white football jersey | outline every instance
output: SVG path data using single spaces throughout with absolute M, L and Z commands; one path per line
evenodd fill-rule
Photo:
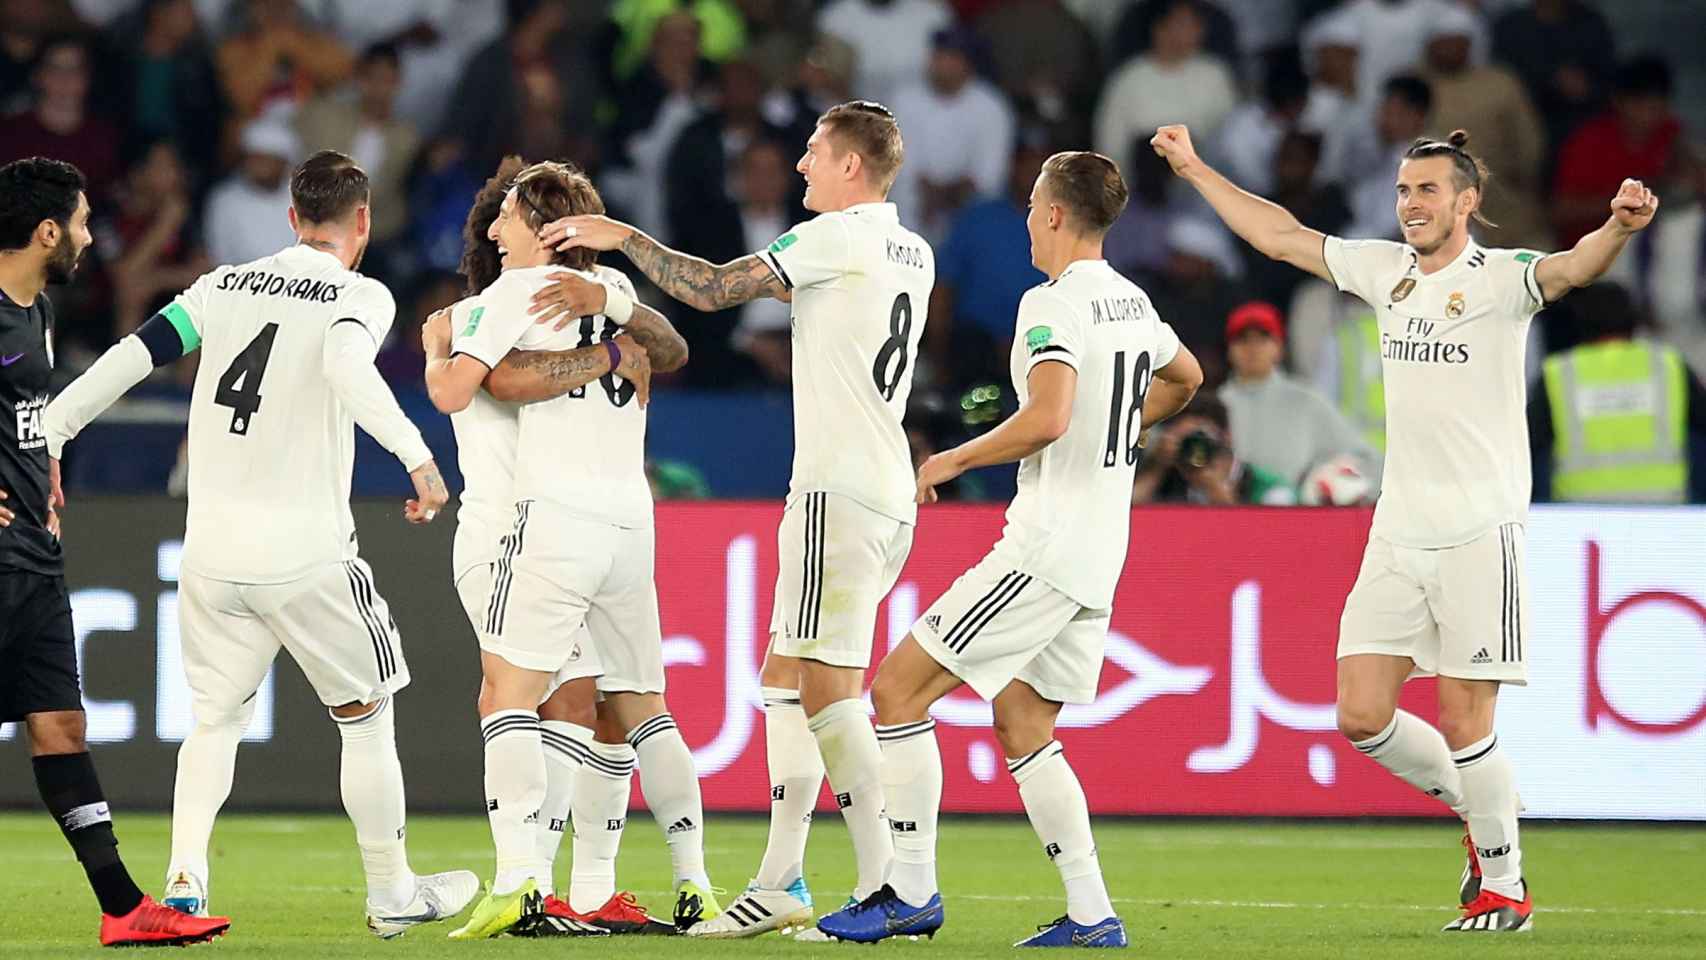
M 637 403 L 634 386 L 613 373 L 555 399 L 519 407 L 513 482 L 506 508 L 523 499 L 554 503 L 573 515 L 627 528 L 651 527 L 652 499 L 644 468 L 645 411 Z M 510 350 L 568 350 L 592 345 L 617 336 L 622 328 L 605 315 L 583 317 L 557 333 L 527 312 L 535 292 L 551 284 L 550 276 L 568 268 L 552 265 L 508 270 L 482 294 L 453 338 L 453 348 L 494 368 Z M 635 289 L 625 275 L 600 265 L 583 277 L 616 285 L 632 298 Z
M 1075 260 L 1054 281 L 1029 289 L 1020 303 L 1010 365 L 1012 381 L 1021 405 L 1028 399 L 1028 376 L 1035 365 L 1057 360 L 1078 371 L 1070 423 L 1064 435 L 1019 463 L 1017 487 L 996 552 L 1007 553 L 1020 570 L 1044 581 L 1088 609 L 1109 609 L 1126 558 L 1142 408 L 1155 371 L 1173 361 L 1181 344 L 1174 330 L 1159 317 L 1145 292 L 1101 260 Z
M 519 423 L 520 405 L 499 401 L 482 389 L 476 391 L 468 406 L 450 417 L 457 444 L 458 466 L 464 482 L 458 495 L 457 526 L 453 547 L 453 581 L 459 580 L 470 569 L 497 560 L 499 541 L 512 524 L 514 502 L 513 485 Z M 473 311 L 482 305 L 479 296 L 466 298 L 453 306 L 450 322 L 452 331 L 464 330 Z
M 192 392 L 188 429 L 189 499 L 183 566 L 212 579 L 246 583 L 275 583 L 295 579 L 315 566 L 356 557 L 355 531 L 349 501 L 354 454 L 353 422 L 323 373 L 325 339 L 333 324 L 357 322 L 381 345 L 394 321 L 395 304 L 389 291 L 377 281 L 345 269 L 336 257 L 303 244 L 245 264 L 219 267 L 199 279 L 162 311 L 178 330 L 188 352 L 199 345 L 201 357 Z
M 1375 310 L 1379 323 L 1385 393 L 1387 446 L 1382 486 L 1372 527 L 1372 535 L 1411 548 L 1442 548 L 1467 542 L 1506 522 L 1524 523 L 1532 493 L 1526 416 L 1525 354 L 1529 322 L 1544 303 L 1534 269 L 1543 255 L 1529 251 L 1484 248 L 1471 241 L 1451 264 L 1429 275 L 1420 273 L 1415 252 L 1406 244 L 1382 240 L 1349 241 L 1329 236 L 1324 244 L 1324 259 L 1338 289 L 1358 296 Z
M 795 454 L 788 501 L 818 490 L 844 495 L 883 515 L 911 524 L 916 518 L 914 470 L 902 423 L 910 393 L 935 274 L 934 255 L 926 241 L 901 225 L 894 204 L 867 202 L 800 223 L 758 254 L 792 293 L 793 383 Z

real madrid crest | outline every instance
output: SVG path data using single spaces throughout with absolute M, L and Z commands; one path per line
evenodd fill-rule
M 1409 295 L 1416 285 L 1415 279 L 1410 277 L 1405 277 L 1394 287 L 1390 294 L 1390 301 L 1394 303 L 1402 301 Z
M 1466 304 L 1462 292 L 1452 292 L 1449 297 L 1445 310 L 1448 319 L 1458 319 L 1465 313 Z

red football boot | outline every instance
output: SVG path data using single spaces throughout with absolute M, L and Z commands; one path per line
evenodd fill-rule
M 1466 850 L 1467 859 L 1460 881 L 1460 904 L 1466 906 L 1477 898 L 1480 893 L 1482 876 L 1478 857 L 1466 824 L 1462 844 Z
M 1518 901 L 1484 888 L 1473 901 L 1463 907 L 1463 915 L 1442 928 L 1443 932 L 1526 932 L 1532 929 L 1533 902 L 1531 893 L 1524 881 L 1522 901 Z
M 134 946 L 183 945 L 210 941 L 226 932 L 230 926 L 230 918 L 191 916 L 169 908 L 144 895 L 140 905 L 122 917 L 103 914 L 99 939 L 104 946 Z
M 674 925 L 651 917 L 647 911 L 638 904 L 633 894 L 626 892 L 617 892 L 598 909 L 589 913 L 577 914 L 564 903 L 563 907 L 574 918 L 605 930 L 612 934 L 675 935 L 677 931 Z

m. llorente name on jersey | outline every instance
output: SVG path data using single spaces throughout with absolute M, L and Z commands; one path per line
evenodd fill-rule
M 1381 354 L 1384 359 L 1399 361 L 1429 363 L 1460 364 L 1470 362 L 1470 351 L 1466 343 L 1424 339 L 1434 334 L 1435 322 L 1418 318 L 1408 318 L 1406 325 L 1406 336 L 1400 338 L 1381 331 Z
M 245 292 L 254 295 L 279 296 L 324 304 L 336 302 L 345 285 L 302 277 L 289 278 L 265 271 L 251 270 L 240 273 L 233 271 L 222 276 L 216 289 L 225 292 Z
M 1122 322 L 1134 322 L 1144 317 L 1144 307 L 1142 298 L 1113 298 L 1093 300 L 1090 303 L 1092 325 Z

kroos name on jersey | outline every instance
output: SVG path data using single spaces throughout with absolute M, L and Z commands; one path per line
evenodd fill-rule
M 251 271 L 239 273 L 233 271 L 222 276 L 216 289 L 220 291 L 245 292 L 255 295 L 281 296 L 319 303 L 331 303 L 336 301 L 344 285 L 301 277 L 290 278 L 264 271 Z

